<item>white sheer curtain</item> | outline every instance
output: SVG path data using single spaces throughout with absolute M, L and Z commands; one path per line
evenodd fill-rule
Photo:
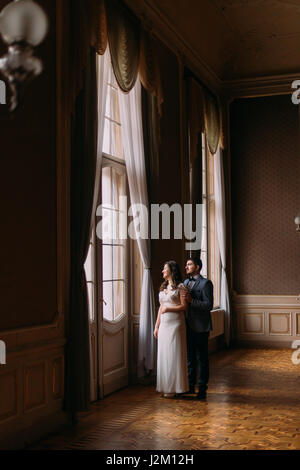
M 119 98 L 122 132 L 126 166 L 130 193 L 131 205 L 136 204 L 142 204 L 148 208 L 148 200 L 144 149 L 142 119 L 141 84 L 138 78 L 132 90 L 127 95 L 119 90 Z M 154 339 L 153 335 L 154 325 L 154 303 L 153 288 L 150 270 L 150 239 L 137 236 L 138 245 L 144 268 L 140 309 L 139 345 L 138 360 L 138 376 L 141 377 L 147 372 L 154 369 Z M 142 212 L 132 214 L 140 217 L 147 226 L 147 216 Z M 134 221 L 136 234 L 138 234 L 139 230 L 137 217 L 134 217 Z
M 225 203 L 225 184 L 224 179 L 223 158 L 220 146 L 214 156 L 214 169 L 215 191 L 215 199 L 216 221 L 217 234 L 219 245 L 222 269 L 221 274 L 220 304 L 220 308 L 225 311 L 225 339 L 228 346 L 230 342 L 230 309 L 229 294 L 226 270 L 226 226 Z
M 105 118 L 104 120 L 106 106 L 107 92 L 109 72 L 111 66 L 110 61 L 110 56 L 109 47 L 107 47 L 104 55 L 97 55 L 97 81 L 98 89 L 97 87 L 98 95 L 98 125 L 97 158 L 96 168 L 95 183 L 94 192 L 93 209 L 92 214 L 96 213 L 97 204 L 99 195 L 99 189 L 101 176 L 102 156 L 103 142 L 104 132 L 104 128 Z M 92 217 L 91 224 L 90 235 L 94 227 L 95 221 L 95 217 Z
M 106 105 L 108 76 L 110 68 L 110 62 L 109 49 L 108 46 L 104 55 L 97 55 L 97 70 L 96 68 L 97 76 L 97 85 L 98 107 L 98 116 L 97 155 L 95 179 L 92 213 L 90 231 L 90 241 L 95 224 L 95 214 L 98 201 L 102 161 L 102 151 L 104 131 L 104 124 L 105 120 L 104 118 Z M 85 268 L 87 279 L 94 281 L 94 275 L 90 261 L 90 257 L 88 254 L 88 258 L 85 264 Z M 93 356 L 91 341 L 91 321 L 89 321 L 89 338 L 90 358 L 94 357 Z M 90 382 L 90 389 L 92 394 L 94 387 L 93 376 L 91 373 Z M 91 395 L 92 399 L 96 399 L 96 396 Z

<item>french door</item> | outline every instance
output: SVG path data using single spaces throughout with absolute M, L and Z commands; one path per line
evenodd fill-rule
M 100 383 L 102 397 L 128 384 L 128 263 L 128 242 L 126 238 L 122 238 L 127 231 L 127 210 L 121 204 L 121 197 L 125 202 L 127 195 L 127 189 L 126 168 L 124 163 L 120 163 L 113 159 L 104 157 L 103 160 L 101 181 L 102 221 L 97 227 L 97 246 L 98 266 L 102 266 L 101 280 L 98 284 L 99 312 L 99 362 L 101 378 Z

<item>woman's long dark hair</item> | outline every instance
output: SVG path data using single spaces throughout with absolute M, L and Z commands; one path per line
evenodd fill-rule
M 175 261 L 171 260 L 164 263 L 164 265 L 168 265 L 169 267 L 172 280 L 173 288 L 175 288 L 182 282 L 182 278 L 179 265 Z M 167 288 L 168 284 L 168 280 L 164 280 L 160 287 L 160 291 L 162 291 Z

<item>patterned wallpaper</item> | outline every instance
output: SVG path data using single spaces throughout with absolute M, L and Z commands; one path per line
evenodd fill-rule
M 231 135 L 232 225 L 233 289 L 239 294 L 284 295 L 300 294 L 300 235 L 295 232 L 294 216 L 300 211 L 300 161 L 299 142 L 300 138 L 298 106 L 293 105 L 289 95 L 235 100 L 231 105 Z

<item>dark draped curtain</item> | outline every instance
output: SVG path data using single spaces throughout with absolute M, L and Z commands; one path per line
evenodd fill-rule
M 66 360 L 65 409 L 73 415 L 78 411 L 84 411 L 88 409 L 90 401 L 90 368 L 89 345 L 89 322 L 87 288 L 84 267 L 89 245 L 90 227 L 92 212 L 95 179 L 97 143 L 97 94 L 96 71 L 96 50 L 91 47 L 87 58 L 87 62 L 83 75 L 83 86 L 76 98 L 72 119 L 71 138 L 71 147 L 70 232 L 71 267 L 70 290 L 70 311 L 66 327 L 67 331 Z
M 196 204 L 202 204 L 202 132 L 204 132 L 204 113 L 203 90 L 201 86 L 192 78 L 188 78 L 186 83 L 187 87 L 187 104 L 188 106 L 187 113 L 189 144 L 189 161 L 190 179 L 189 183 L 190 187 L 190 202 L 192 205 L 192 211 L 193 229 L 195 229 L 196 211 Z M 190 252 L 190 256 L 201 256 L 201 249 L 198 250 L 193 250 Z
M 210 151 L 213 156 L 216 152 L 219 144 L 221 131 L 220 126 L 220 109 L 219 105 L 218 100 L 209 90 L 205 89 L 204 92 L 204 117 L 205 129 L 208 145 Z
M 120 88 L 128 92 L 133 86 L 140 70 L 142 82 L 152 96 L 149 95 L 149 116 L 153 126 L 150 130 L 150 139 L 153 145 L 151 153 L 153 165 L 157 167 L 157 139 L 159 135 L 159 120 L 163 99 L 159 68 L 155 52 L 155 42 L 146 32 L 141 36 L 140 21 L 118 0 L 68 0 L 70 12 L 70 42 L 69 46 L 70 68 L 69 98 L 72 111 L 71 148 L 70 243 L 71 263 L 70 286 L 70 309 L 66 324 L 67 346 L 66 344 L 64 409 L 75 419 L 77 411 L 84 411 L 89 408 L 90 394 L 89 320 L 87 290 L 84 268 L 84 264 L 88 250 L 94 193 L 97 150 L 97 100 L 96 65 L 96 53 L 103 54 L 109 41 L 113 68 Z
M 159 183 L 159 154 L 160 132 L 160 117 L 158 113 L 158 107 L 157 98 L 142 87 L 142 108 L 143 126 L 144 148 L 147 177 L 148 199 L 153 202 L 155 193 L 155 188 L 157 188 Z

